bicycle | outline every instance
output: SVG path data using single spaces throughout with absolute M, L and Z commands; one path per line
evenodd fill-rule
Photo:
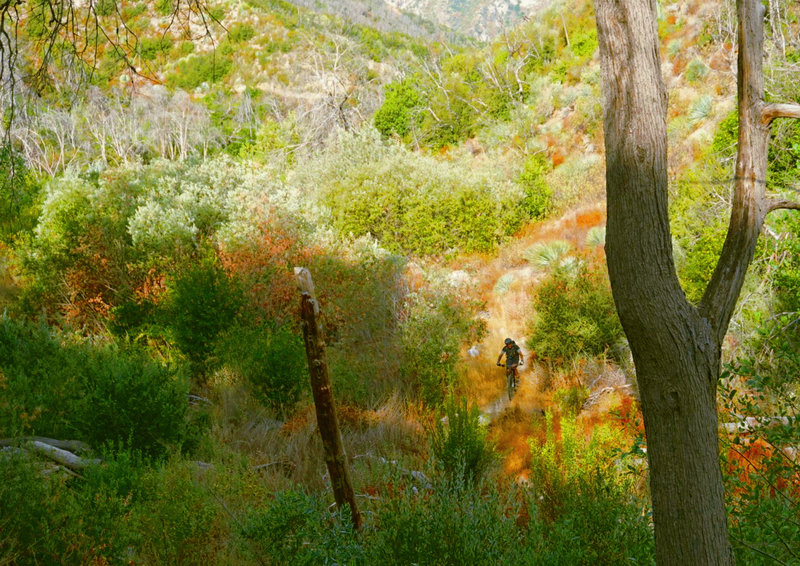
M 517 380 L 516 368 L 522 364 L 522 361 L 518 364 L 511 365 L 509 366 L 505 366 L 506 372 L 507 386 L 508 398 L 510 402 L 516 390 L 518 385 Z M 504 367 L 504 364 L 500 363 L 495 364 L 500 367 Z

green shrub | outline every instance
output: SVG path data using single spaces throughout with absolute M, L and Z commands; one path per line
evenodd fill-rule
M 187 385 L 171 370 L 153 362 L 141 353 L 94 345 L 58 333 L 46 327 L 3 318 L 0 325 L 0 387 L 4 394 L 0 406 L 0 427 L 10 435 L 33 434 L 58 438 L 75 438 L 89 442 L 95 449 L 110 443 L 154 455 L 163 454 L 168 447 L 180 445 L 183 435 L 187 403 Z
M 112 15 L 116 12 L 117 8 L 115 0 L 98 0 L 93 4 L 95 13 L 99 16 L 103 17 Z
M 52 564 L 81 566 L 87 564 L 126 563 L 130 558 L 130 550 L 139 542 L 131 518 L 131 496 L 141 470 L 141 462 L 122 458 L 123 453 L 118 453 L 120 460 L 105 454 L 103 467 L 91 467 L 83 472 L 84 480 L 77 482 L 68 480 L 66 475 L 57 473 L 42 473 L 43 462 L 0 452 L 0 564 Z
M 293 491 L 277 493 L 266 509 L 250 512 L 239 533 L 247 544 L 244 548 L 247 555 L 270 564 L 362 564 L 364 558 L 361 544 L 350 522 L 349 511 L 338 512 L 333 516 L 326 510 L 323 502 L 312 496 Z
M 590 28 L 589 31 L 583 31 L 571 37 L 570 45 L 570 49 L 575 56 L 581 59 L 587 58 L 591 58 L 594 54 L 598 47 L 598 43 L 596 31 L 594 28 Z
M 253 27 L 246 23 L 237 23 L 230 26 L 227 37 L 231 43 L 239 43 L 247 41 L 251 39 L 255 36 L 255 31 Z
M 76 435 L 78 427 L 75 421 L 75 410 L 84 395 L 85 366 L 89 363 L 85 349 L 61 343 L 67 339 L 44 325 L 22 322 L 3 316 L 0 321 L 0 430 L 4 430 L 4 436 L 36 435 L 70 439 Z
M 172 14 L 174 12 L 175 8 L 174 0 L 157 0 L 155 5 L 157 13 L 163 16 L 167 16 Z
M 181 42 L 179 48 L 179 52 L 181 56 L 185 56 L 189 55 L 194 52 L 195 48 L 195 43 L 190 40 L 186 40 Z
M 421 97 L 412 81 L 406 78 L 402 81 L 388 84 L 385 88 L 383 105 L 378 109 L 373 118 L 375 127 L 383 136 L 387 137 L 393 134 L 403 137 L 407 135 L 412 127 L 412 121 L 415 112 L 421 104 Z
M 513 487 L 503 486 L 499 489 L 491 483 L 482 484 L 478 487 L 452 482 L 436 483 L 432 490 L 416 493 L 406 484 L 378 508 L 376 520 L 379 528 L 368 541 L 367 564 L 405 565 L 409 564 L 455 566 L 470 564 L 514 564 L 533 563 L 515 560 L 524 541 L 524 531 L 518 527 L 520 496 Z
M 471 319 L 468 309 L 446 297 L 429 297 L 413 296 L 409 299 L 401 326 L 402 364 L 401 370 L 406 381 L 422 400 L 432 406 L 438 405 L 455 386 L 458 375 L 458 356 L 462 344 L 479 342 L 484 328 Z
M 528 218 L 538 220 L 546 216 L 552 204 L 553 194 L 545 179 L 548 168 L 548 163 L 545 158 L 539 155 L 531 155 L 525 162 L 524 168 L 517 180 L 524 190 L 524 197 L 521 206 Z
M 249 328 L 238 326 L 232 327 L 220 340 L 217 346 L 221 362 L 250 384 L 256 396 L 262 401 L 283 411 L 288 411 L 293 407 L 302 392 L 307 389 L 308 375 L 306 356 L 303 338 L 287 326 L 280 326 L 272 324 Z
M 4 143 L 0 147 L 0 242 L 10 242 L 19 232 L 29 232 L 34 228 L 39 210 L 39 196 L 41 188 L 35 180 L 32 173 L 27 167 L 22 156 Z
M 154 61 L 159 54 L 166 53 L 172 48 L 172 40 L 165 36 L 160 36 L 156 38 L 152 38 L 144 37 L 139 40 L 137 47 L 140 56 L 144 61 Z
M 213 358 L 213 346 L 221 332 L 231 326 L 243 304 L 242 292 L 213 256 L 188 267 L 168 283 L 168 298 L 165 307 L 167 322 L 167 332 L 181 353 L 186 357 L 195 376 L 204 379 L 209 371 L 219 362 Z
M 35 462 L 27 458 L 0 452 L 0 538 L 0 563 L 7 564 L 65 563 L 59 561 L 67 559 L 60 528 L 68 513 L 64 507 L 56 504 L 55 491 L 59 488 L 53 483 L 59 483 L 57 477 L 43 478 Z M 48 532 L 48 536 L 41 535 Z
M 343 236 L 373 236 L 385 248 L 395 252 L 422 254 L 438 254 L 456 251 L 488 251 L 519 229 L 528 216 L 523 204 L 525 197 L 520 186 L 510 182 L 491 170 L 479 170 L 464 162 L 450 163 L 409 151 L 397 144 L 382 141 L 376 131 L 368 130 L 355 135 L 346 135 L 321 168 L 308 181 L 319 184 L 323 203 L 330 209 L 332 226 Z
M 451 395 L 444 405 L 444 418 L 437 421 L 431 435 L 431 445 L 437 468 L 451 481 L 461 484 L 466 483 L 479 483 L 495 460 L 494 450 L 487 438 L 487 429 L 480 421 L 480 411 L 476 405 L 468 406 L 466 398 L 456 399 Z
M 572 386 L 570 387 L 557 389 L 553 394 L 553 401 L 558 405 L 561 410 L 562 414 L 569 415 L 577 415 L 581 410 L 589 395 L 588 389 L 582 386 Z
M 767 180 L 768 188 L 777 191 L 783 191 L 788 187 L 796 186 L 800 181 L 800 126 L 794 121 L 784 121 L 776 123 L 771 132 L 772 136 L 769 146 Z
M 712 143 L 712 151 L 718 154 L 722 157 L 729 157 L 735 155 L 738 136 L 738 112 L 735 108 L 718 124 Z
M 605 425 L 597 426 L 588 442 L 578 433 L 575 417 L 562 417 L 560 423 L 560 438 L 556 438 L 552 422 L 552 414 L 546 413 L 546 439 L 543 445 L 532 444 L 531 477 L 532 494 L 529 503 L 536 511 L 537 520 L 532 523 L 526 550 L 537 564 L 654 564 L 652 532 L 641 502 L 633 498 L 631 481 L 617 472 L 612 454 L 622 444 L 618 434 Z
M 706 227 L 705 232 L 701 234 L 686 252 L 684 260 L 679 267 L 679 277 L 688 299 L 696 304 L 700 302 L 718 262 L 726 236 L 727 228 L 723 222 L 719 222 L 714 225 Z
M 166 77 L 166 84 L 172 88 L 180 88 L 186 90 L 192 90 L 205 83 L 211 85 L 225 78 L 231 70 L 233 65 L 231 58 L 215 52 L 193 55 L 178 62 L 174 70 L 168 73 Z
M 96 447 L 109 442 L 129 447 L 148 455 L 162 455 L 171 447 L 180 446 L 185 432 L 188 386 L 187 382 L 176 376 L 173 371 L 148 359 L 142 354 L 124 352 L 110 348 L 94 353 L 88 360 L 85 394 L 80 403 L 77 418 L 81 436 Z
M 582 355 L 595 356 L 611 351 L 613 347 L 623 336 L 622 329 L 616 311 L 605 268 L 598 266 L 580 267 L 576 277 L 564 270 L 556 270 L 537 288 L 533 303 L 535 312 L 530 324 L 530 336 L 526 345 L 541 359 L 557 366 L 564 365 Z
M 778 310 L 786 312 L 800 312 L 800 221 L 795 214 L 790 213 L 786 218 L 782 226 L 784 235 L 781 239 L 776 255 L 781 258 L 780 264 L 774 267 L 774 274 L 773 285 L 778 303 Z
M 202 565 L 217 563 L 222 558 L 218 554 L 231 526 L 223 509 L 213 495 L 213 491 L 206 488 L 202 479 L 198 479 L 195 463 L 176 460 L 148 470 L 143 474 L 139 486 L 138 500 L 134 512 L 134 519 L 139 541 L 131 558 L 135 563 L 154 564 L 171 564 Z

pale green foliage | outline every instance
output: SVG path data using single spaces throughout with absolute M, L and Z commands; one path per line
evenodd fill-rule
M 512 284 L 515 280 L 515 277 L 513 273 L 505 273 L 498 279 L 493 289 L 493 292 L 499 295 L 504 294 L 508 292 Z
M 195 167 L 186 167 L 166 162 L 158 162 L 154 181 L 137 200 L 135 209 L 130 216 L 129 231 L 134 245 L 160 252 L 196 243 L 202 238 L 215 238 L 219 241 L 235 241 L 247 236 L 257 220 L 265 220 L 272 214 L 299 215 L 300 201 L 295 192 L 278 180 L 272 171 L 241 164 L 223 156 L 203 163 Z
M 695 58 L 688 65 L 685 72 L 686 79 L 690 82 L 695 82 L 699 81 L 705 77 L 709 70 L 705 63 L 699 59 Z
M 606 234 L 606 230 L 605 226 L 596 226 L 589 229 L 587 233 L 586 240 L 587 245 L 594 247 L 603 246 L 605 243 Z
M 711 96 L 707 94 L 701 96 L 693 102 L 689 112 L 689 118 L 692 123 L 696 123 L 708 118 L 712 110 L 713 100 Z
M 555 240 L 550 242 L 542 242 L 532 246 L 523 252 L 523 257 L 541 269 L 553 269 L 559 266 L 567 256 L 571 250 L 571 246 L 569 242 L 562 240 Z
M 301 185 L 318 187 L 320 198 L 330 210 L 330 222 L 342 236 L 373 235 L 385 248 L 395 251 L 429 254 L 461 249 L 487 251 L 521 226 L 528 214 L 522 206 L 526 195 L 521 187 L 508 179 L 497 168 L 476 166 L 469 155 L 456 155 L 448 161 L 410 151 L 397 143 L 382 140 L 374 129 L 368 128 L 354 134 L 343 132 L 334 148 L 300 174 L 295 182 Z
M 547 182 L 553 193 L 553 200 L 563 207 L 569 206 L 578 202 L 583 198 L 591 197 L 586 191 L 593 187 L 602 187 L 603 166 L 603 159 L 597 154 L 569 156 L 563 164 L 552 171 L 547 177 Z

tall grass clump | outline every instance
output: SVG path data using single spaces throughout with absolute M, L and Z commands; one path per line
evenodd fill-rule
M 444 481 L 434 485 L 432 491 L 414 492 L 407 486 L 401 486 L 401 491 L 380 506 L 376 515 L 377 529 L 369 540 L 367 552 L 369 564 L 433 564 L 453 566 L 467 564 L 514 564 L 524 540 L 524 531 L 518 525 L 520 509 L 519 496 L 513 487 L 505 486 L 498 488 L 490 483 L 483 484 L 478 488 L 470 483 Z
M 251 327 L 234 326 L 217 342 L 216 347 L 221 364 L 230 369 L 248 385 L 260 401 L 282 412 L 289 412 L 307 387 L 308 378 L 305 348 L 302 337 L 287 325 L 265 324 Z
M 495 461 L 496 457 L 492 444 L 488 439 L 486 426 L 480 421 L 480 411 L 476 405 L 469 406 L 466 398 L 457 399 L 452 396 L 446 400 L 443 418 L 437 421 L 431 435 L 431 446 L 437 468 L 450 481 L 461 483 L 479 483 Z
M 536 564 L 654 564 L 653 536 L 646 507 L 633 496 L 632 482 L 617 471 L 614 459 L 621 445 L 621 436 L 606 425 L 596 426 L 588 442 L 579 432 L 575 417 L 562 416 L 560 420 L 560 434 L 556 435 L 552 413 L 546 413 L 546 437 L 543 444 L 532 443 L 530 507 L 534 519 L 529 532 L 527 552 L 531 552 Z

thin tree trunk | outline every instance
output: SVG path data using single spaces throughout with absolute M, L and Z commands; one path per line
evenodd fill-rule
M 311 276 L 306 268 L 295 267 L 295 274 L 301 294 L 301 313 L 304 337 L 318 426 L 325 451 L 325 459 L 329 473 L 337 506 L 342 509 L 344 505 L 349 505 L 353 525 L 357 529 L 361 529 L 362 519 L 357 507 L 345 451 L 343 445 L 337 419 L 328 369 L 325 349 L 324 334 L 319 317 L 319 307 L 314 294 L 314 288 Z

